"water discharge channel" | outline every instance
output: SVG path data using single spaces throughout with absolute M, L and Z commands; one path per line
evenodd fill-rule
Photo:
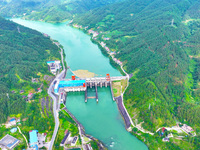
M 135 137 L 126 131 L 124 123 L 122 118 L 118 110 L 116 102 L 112 101 L 112 97 L 111 95 L 110 88 L 98 88 L 99 99 L 99 103 L 97 104 L 95 99 L 89 99 L 87 103 L 84 102 L 84 92 L 79 92 L 69 93 L 67 99 L 66 105 L 69 110 L 80 122 L 84 126 L 86 133 L 98 139 L 104 143 L 109 149 L 114 150 L 146 150 L 148 149 L 145 144 L 140 141 Z M 108 73 L 112 76 L 121 76 L 120 72 L 111 66 L 108 58 L 103 55 L 97 46 L 90 41 L 90 36 L 89 36 L 78 30 L 66 25 L 66 23 L 53 24 L 49 23 L 30 21 L 19 19 L 11 19 L 15 22 L 25 26 L 36 30 L 49 35 L 63 45 L 66 56 L 66 61 L 68 65 L 73 70 L 87 70 L 94 73 L 99 76 L 104 76 Z M 89 89 L 88 95 L 93 95 L 95 89 Z M 72 76 L 68 71 L 68 77 Z

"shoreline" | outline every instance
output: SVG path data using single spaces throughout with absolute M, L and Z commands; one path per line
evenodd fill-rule
M 147 133 L 151 135 L 153 135 L 155 134 L 149 131 L 146 131 L 143 129 L 134 124 L 133 121 L 130 116 L 124 104 L 124 97 L 123 99 L 124 94 L 127 89 L 129 85 L 129 80 L 132 76 L 127 73 L 124 69 L 122 63 L 121 65 L 117 63 L 114 61 L 114 57 L 109 54 L 105 49 L 105 48 L 101 46 L 99 42 L 93 39 L 92 35 L 88 34 L 87 30 L 83 28 L 73 26 L 72 22 L 67 25 L 71 26 L 73 28 L 77 29 L 90 36 L 91 38 L 89 39 L 93 42 L 91 43 L 97 44 L 97 45 L 101 51 L 103 55 L 109 58 L 110 62 L 111 65 L 116 69 L 123 75 L 126 75 L 128 77 L 128 81 L 127 85 L 125 89 L 121 95 L 123 109 L 124 109 L 128 117 L 130 122 L 131 122 L 132 128 L 131 125 L 129 129 L 126 130 L 129 132 L 131 132 L 133 128 L 136 128 L 143 133 Z M 126 125 L 125 118 L 121 112 L 121 111 L 118 107 L 118 111 L 119 111 L 124 121 L 126 127 Z M 118 105 L 117 103 L 117 107 Z
M 107 149 L 105 145 L 99 140 L 95 138 L 94 137 L 87 134 L 85 132 L 84 126 L 78 121 L 72 113 L 68 110 L 66 106 L 63 108 L 70 117 L 76 122 L 78 130 L 79 130 L 79 134 L 81 138 L 82 145 L 82 149 L 84 147 L 83 144 L 84 143 L 86 142 L 84 140 L 83 137 L 84 136 L 88 138 L 92 141 L 96 142 L 98 146 L 100 149 L 101 150 Z M 63 70 L 56 76 L 60 76 L 64 73 L 62 72 L 65 72 L 62 78 L 66 78 L 66 73 L 67 71 L 65 65 L 67 65 L 67 62 L 65 60 L 65 55 L 63 46 L 58 42 L 53 39 L 52 38 L 52 42 L 62 51 L 60 51 L 62 64 L 63 66 Z M 54 111 L 58 114 L 53 116 L 58 118 L 58 127 L 59 125 L 59 110 L 57 111 L 58 110 Z M 55 137 L 51 143 L 53 144 L 52 147 L 53 148 L 55 140 Z M 56 129 L 57 131 L 55 135 L 56 138 L 59 128 L 57 130 L 55 127 L 55 131 Z M 55 105 L 57 104 L 57 100 L 56 103 L 54 100 Z M 57 123 L 56 121 L 55 123 Z
M 86 32 L 88 30 L 84 30 L 79 28 L 74 27 L 72 24 L 69 24 L 71 27 L 76 29 L 80 30 L 91 37 L 91 39 L 90 39 L 92 43 L 97 44 L 97 45 L 101 51 L 103 55 L 104 55 L 109 58 L 110 62 L 111 65 L 116 69 L 123 75 L 124 73 L 128 78 L 128 80 L 127 85 L 125 89 L 121 95 L 122 99 L 122 104 L 123 108 L 125 111 L 128 117 L 130 122 L 133 127 L 136 127 L 133 122 L 124 104 L 123 97 L 123 96 L 129 85 L 129 80 L 130 78 L 128 73 L 124 70 L 123 65 L 120 65 L 115 62 L 113 57 L 105 50 L 105 48 L 100 45 L 99 42 L 95 41 L 92 37 L 91 35 Z M 126 127 L 126 123 L 125 118 L 122 113 L 118 105 L 118 110 L 120 113 L 124 121 Z M 131 129 L 131 125 L 129 128 L 126 128 L 129 133 L 131 131 L 130 127 Z

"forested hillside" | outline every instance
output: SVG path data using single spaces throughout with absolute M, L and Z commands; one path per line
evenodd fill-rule
M 21 16 L 22 16 L 26 14 L 30 14 L 31 12 L 39 9 L 50 0 L 8 0 L 10 1 L 6 0 L 1 0 L 0 3 L 0 15 L 5 17 L 9 17 L 16 16 L 14 17 Z
M 200 10 L 200 2 L 196 0 L 126 0 L 128 1 L 118 3 L 88 12 L 86 14 L 80 15 L 74 18 L 73 24 L 82 25 L 82 29 L 95 31 L 99 34 L 93 40 L 106 43 L 110 50 L 116 53 L 115 57 L 121 61 L 126 71 L 134 75 L 130 80 L 130 84 L 125 94 L 125 104 L 135 124 L 140 124 L 145 129 L 154 132 L 160 127 L 165 126 L 174 126 L 178 122 L 185 123 L 193 127 L 199 136 L 200 128 L 200 104 L 199 106 L 200 98 L 200 71 L 199 67 L 200 61 Z M 189 142 L 192 146 L 189 148 L 194 149 L 199 148 L 198 142 L 193 142 L 197 139 Z M 184 146 L 179 143 L 179 148 L 186 149 L 189 147 Z M 145 141 L 150 145 L 155 148 L 151 142 Z M 172 146 L 171 149 L 176 148 Z
M 4 16 L 5 17 L 10 17 L 14 16 L 16 17 L 18 16 L 33 20 L 40 20 L 50 22 L 58 22 L 71 19 L 73 18 L 73 15 L 83 13 L 90 10 L 113 3 L 117 1 L 123 1 L 121 0 L 72 0 L 12 0 L 10 1 L 6 1 L 0 2 L 0 15 Z
M 48 67 L 45 61 L 52 59 L 59 59 L 60 57 L 57 46 L 53 44 L 49 37 L 45 37 L 40 33 L 36 31 L 22 26 L 12 22 L 4 19 L 0 17 L 0 65 L 1 63 L 0 73 L 0 123 L 4 123 L 7 119 L 8 116 L 13 115 L 22 114 L 26 116 L 26 111 L 29 111 L 34 108 L 29 108 L 22 96 L 18 91 L 27 89 L 26 94 L 29 90 L 30 92 L 40 87 L 40 83 L 32 83 L 31 80 L 33 78 L 39 78 L 48 72 Z M 33 111 L 35 111 L 39 108 L 36 107 Z M 39 115 L 41 115 L 40 112 L 39 110 Z

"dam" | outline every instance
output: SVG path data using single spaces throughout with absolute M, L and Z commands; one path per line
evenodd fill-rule
M 129 77 L 125 76 L 122 76 L 112 77 L 111 78 L 109 74 L 106 74 L 106 77 L 102 77 L 84 78 L 77 78 L 76 80 L 75 76 L 72 76 L 72 79 L 67 79 L 57 80 L 54 87 L 54 93 L 57 95 L 59 95 L 64 92 L 62 91 L 68 92 L 85 91 L 85 101 L 86 103 L 88 99 L 96 99 L 97 103 L 99 101 L 98 96 L 97 86 L 98 87 L 106 87 L 110 86 L 110 88 L 113 100 L 115 100 L 112 88 L 112 81 L 123 80 L 121 79 L 126 79 Z M 87 88 L 92 88 L 95 87 L 95 96 L 90 96 L 90 98 L 87 94 Z

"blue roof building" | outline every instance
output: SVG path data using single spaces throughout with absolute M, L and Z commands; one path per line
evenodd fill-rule
M 14 118 L 12 118 L 12 120 L 11 118 L 9 122 L 13 122 L 17 120 Z
M 38 135 L 38 130 L 32 130 L 30 131 L 29 132 L 29 136 L 30 140 L 29 138 L 30 142 L 29 140 L 30 144 L 30 147 L 33 147 L 38 144 L 38 138 L 37 133 Z
M 38 145 L 34 145 L 32 148 L 35 150 L 39 150 Z
M 83 86 L 83 83 L 87 82 L 84 80 L 71 80 L 67 81 L 63 80 L 59 82 L 59 86 L 60 88 L 67 87 L 74 87 Z
M 54 61 L 47 61 L 47 64 L 54 63 L 56 62 Z
M 72 87 L 78 87 L 83 86 L 86 82 L 86 80 L 66 80 L 68 81 L 64 80 L 62 80 L 58 83 L 56 83 L 54 90 L 55 93 L 58 93 L 59 89 L 59 88 Z
M 9 131 L 11 131 L 11 133 L 15 133 L 17 130 L 17 128 L 13 128 Z

